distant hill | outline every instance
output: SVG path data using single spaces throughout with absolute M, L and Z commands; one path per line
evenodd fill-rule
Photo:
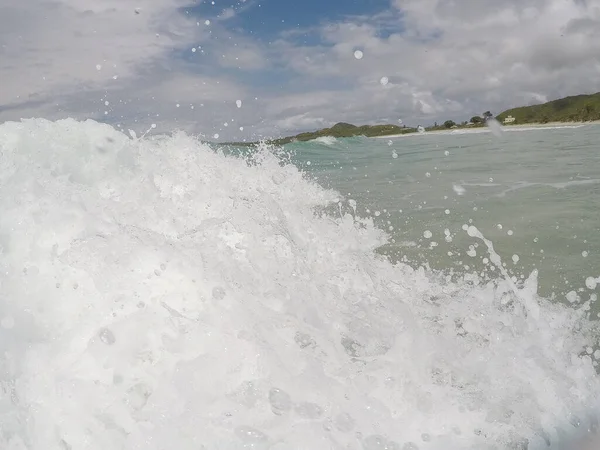
M 511 116 L 515 118 L 514 124 L 540 123 L 557 122 L 580 122 L 600 120 L 600 92 L 595 94 L 571 96 L 548 102 L 543 104 L 523 107 L 519 107 L 507 110 L 495 117 L 502 123 L 506 117 Z
M 368 125 L 358 126 L 347 123 L 340 122 L 329 128 L 322 129 L 312 132 L 307 132 L 296 135 L 270 141 L 277 145 L 281 145 L 295 141 L 307 141 L 315 139 L 319 137 L 330 136 L 338 138 L 344 137 L 363 136 L 370 137 L 402 134 L 409 133 L 416 131 L 415 129 L 411 128 L 388 124 L 376 125 Z

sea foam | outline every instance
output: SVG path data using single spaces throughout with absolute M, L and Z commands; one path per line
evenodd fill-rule
M 537 297 L 535 274 L 519 287 L 501 278 L 483 285 L 474 276 L 453 284 L 439 274 L 389 262 L 374 252 L 387 238 L 370 220 L 353 216 L 351 205 L 343 205 L 336 216 L 324 214 L 326 207 L 339 201 L 339 195 L 310 182 L 301 172 L 264 149 L 247 159 L 227 156 L 184 134 L 132 139 L 107 125 L 69 120 L 54 122 L 39 119 L 0 124 L 0 448 L 13 450 L 146 449 L 484 449 L 561 448 L 597 425 L 600 385 L 595 369 L 598 346 L 586 303 L 575 309 Z M 468 232 L 485 239 L 472 227 Z

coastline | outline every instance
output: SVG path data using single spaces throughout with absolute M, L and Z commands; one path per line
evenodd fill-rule
M 596 121 L 578 122 L 559 122 L 533 123 L 510 125 L 502 125 L 503 131 L 526 131 L 536 129 L 542 129 L 546 128 L 550 129 L 571 128 L 578 128 L 587 125 L 600 125 L 600 120 L 594 120 Z M 472 128 L 466 127 L 450 129 L 426 131 L 423 133 L 416 132 L 392 135 L 376 136 L 371 137 L 375 139 L 394 138 L 421 135 L 425 135 L 440 134 L 445 135 L 479 133 L 486 133 L 492 131 L 487 127 L 474 127 Z

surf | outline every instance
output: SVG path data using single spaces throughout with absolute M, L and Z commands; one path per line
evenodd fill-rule
M 10 449 L 312 448 L 425 449 L 559 448 L 596 428 L 600 399 L 598 328 L 588 315 L 592 299 L 570 307 L 537 296 L 536 273 L 518 284 L 502 274 L 502 263 L 489 240 L 473 226 L 464 231 L 484 242 L 499 275 L 488 283 L 468 274 L 455 282 L 441 273 L 392 262 L 374 251 L 390 238 L 338 192 L 324 188 L 266 147 L 243 157 L 222 152 L 185 133 L 133 137 L 94 121 L 32 119 L 0 124 L 0 432 L 0 447 Z

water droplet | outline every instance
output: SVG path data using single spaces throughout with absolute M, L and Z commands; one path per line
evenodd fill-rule
M 208 24 L 209 26 L 211 22 L 209 21 L 211 20 L 205 20 L 204 24 L 208 26 Z
M 424 237 L 428 239 L 430 239 L 432 236 L 432 232 L 429 230 L 425 230 L 423 234 Z
M 385 76 L 380 79 L 380 84 L 383 86 L 387 85 L 389 81 L 388 77 Z
M 190 50 L 195 53 L 197 50 L 195 47 Z
M 101 328 L 98 332 L 98 336 L 102 342 L 106 344 L 107 345 L 113 345 L 116 341 L 116 339 L 112 331 L 107 328 Z
M 508 230 L 507 233 L 510 237 L 511 236 L 515 233 L 511 230 Z
M 398 155 L 395 150 L 392 152 L 392 158 L 397 159 L 398 157 Z
M 217 133 L 216 132 L 213 136 L 214 139 L 218 139 L 219 138 L 219 134 Z
M 11 316 L 5 316 L 0 322 L 0 327 L 8 330 L 13 328 L 15 324 L 15 319 Z
M 242 101 L 240 100 L 236 100 L 236 104 L 237 108 L 241 108 L 242 104 Z
M 582 251 L 582 257 L 587 258 L 589 254 L 587 251 Z
M 363 57 L 363 52 L 360 50 L 356 50 L 354 53 L 354 57 L 358 60 L 362 59 Z
M 513 254 L 515 255 L 512 255 L 512 260 L 514 264 L 517 264 L 519 262 L 520 258 L 517 254 Z
M 96 70 L 100 71 L 102 69 L 102 65 L 98 64 L 96 66 Z

